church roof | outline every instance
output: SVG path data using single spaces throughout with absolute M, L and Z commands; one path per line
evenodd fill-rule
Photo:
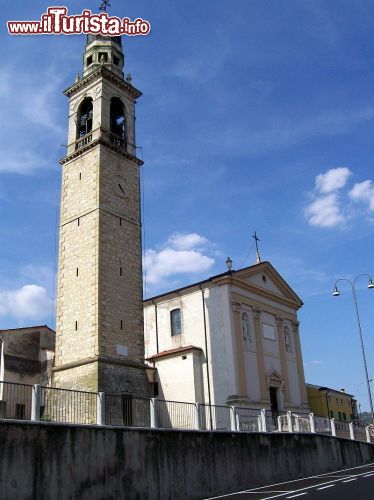
M 143 304 L 150 303 L 156 300 L 173 294 L 177 294 L 202 285 L 210 283 L 218 282 L 222 279 L 229 278 L 237 278 L 239 279 L 252 272 L 258 270 L 259 272 L 266 269 L 272 274 L 287 292 L 294 302 L 300 307 L 303 305 L 301 298 L 296 294 L 288 284 L 276 270 L 269 261 L 265 261 L 237 270 L 233 270 L 212 276 L 204 280 L 173 290 L 145 299 Z

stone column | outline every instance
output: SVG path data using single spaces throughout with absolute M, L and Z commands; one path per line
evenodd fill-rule
M 254 309 L 253 311 L 254 323 L 255 327 L 256 345 L 257 354 L 258 372 L 260 385 L 260 389 L 261 401 L 269 402 L 269 396 L 267 388 L 266 374 L 265 367 L 263 347 L 262 337 L 261 320 L 261 309 Z
M 282 376 L 284 380 L 284 384 L 285 402 L 286 404 L 290 402 L 290 392 L 288 371 L 286 355 L 286 349 L 283 325 L 284 327 L 284 320 L 282 317 L 276 316 L 277 332 L 278 332 L 279 346 L 280 361 L 281 365 Z
M 244 357 L 242 337 L 241 326 L 241 304 L 235 297 L 232 301 L 233 321 L 234 326 L 234 330 L 233 334 L 235 339 L 236 361 L 235 363 L 237 371 L 237 388 L 239 397 L 247 397 L 246 377 Z
M 296 359 L 297 363 L 297 367 L 299 378 L 300 393 L 301 399 L 301 404 L 308 406 L 307 395 L 305 381 L 304 371 L 302 359 L 301 345 L 300 341 L 299 330 L 299 322 L 292 322 L 292 327 L 294 336 L 295 348 Z

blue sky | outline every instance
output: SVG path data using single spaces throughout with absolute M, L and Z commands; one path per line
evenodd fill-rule
M 330 293 L 336 278 L 374 272 L 373 236 L 374 230 L 374 92 L 374 1 L 262 0 L 151 1 L 141 0 L 123 2 L 112 0 L 112 14 L 149 19 L 153 27 L 150 37 L 125 38 L 126 70 L 133 75 L 133 84 L 145 93 L 137 105 L 137 140 L 144 156 L 144 217 L 148 296 L 224 271 L 226 257 L 230 254 L 236 269 L 254 263 L 253 230 L 259 232 L 261 256 L 273 264 L 305 302 L 300 314 L 302 343 L 307 382 L 341 388 L 358 395 L 364 409 L 369 406 L 350 289 L 343 284 L 341 297 L 333 299 Z M 65 153 L 68 102 L 61 91 L 72 83 L 82 64 L 84 36 L 12 37 L 6 33 L 6 19 L 38 19 L 50 4 L 43 1 L 21 1 L 3 4 L 1 25 L 0 116 L 2 124 L 0 138 L 0 329 L 44 322 L 54 326 L 53 290 L 60 175 L 59 160 Z M 367 290 L 364 278 L 358 290 L 370 375 L 374 378 L 374 291 Z M 65 1 L 71 13 L 97 8 L 98 1 Z

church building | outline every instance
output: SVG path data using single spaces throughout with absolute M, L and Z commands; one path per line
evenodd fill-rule
M 302 305 L 301 300 L 269 262 L 259 262 L 254 265 L 237 271 L 231 270 L 185 287 L 146 300 L 144 304 L 145 339 L 145 353 L 148 363 L 155 368 L 155 393 L 161 399 L 219 405 L 232 405 L 253 408 L 266 408 L 274 413 L 290 410 L 298 412 L 309 412 L 304 374 L 297 312 Z

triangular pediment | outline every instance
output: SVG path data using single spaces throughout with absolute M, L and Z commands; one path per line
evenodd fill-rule
M 240 287 L 241 282 L 244 286 L 248 286 L 261 292 L 292 302 L 296 304 L 300 307 L 303 305 L 302 301 L 288 284 L 268 261 L 237 271 L 234 276 L 236 285 Z

